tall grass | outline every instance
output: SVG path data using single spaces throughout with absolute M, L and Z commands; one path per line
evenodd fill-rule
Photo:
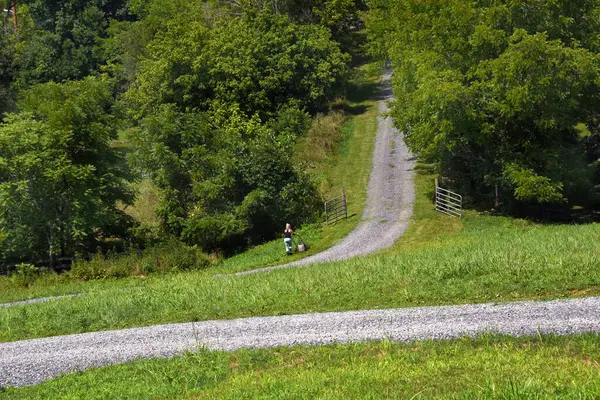
M 320 114 L 316 116 L 312 123 L 307 135 L 300 139 L 295 151 L 295 162 L 301 165 L 305 165 L 311 168 L 318 168 L 324 158 L 334 155 L 337 151 L 342 138 L 342 129 L 346 121 L 346 117 L 342 111 L 332 111 L 327 114 Z
M 162 233 L 161 219 L 159 217 L 157 212 L 163 197 L 158 187 L 149 179 L 145 178 L 131 184 L 133 190 L 136 194 L 133 203 L 129 205 L 121 204 L 117 205 L 137 222 L 136 232 L 137 236 L 144 236 L 151 240 L 156 240 L 160 238 Z
M 574 337 L 512 338 L 491 336 L 472 339 L 404 344 L 385 342 L 314 347 L 300 347 L 265 350 L 243 350 L 232 353 L 202 351 L 169 360 L 159 359 L 139 361 L 72 374 L 37 386 L 7 390 L 0 398 L 21 399 L 73 398 L 98 399 L 110 398 L 227 399 L 287 398 L 300 399 L 508 399 L 595 399 L 600 392 L 600 337 L 595 334 Z
M 217 262 L 216 258 L 202 253 L 196 246 L 188 246 L 176 240 L 170 240 L 157 246 L 142 250 L 120 255 L 105 255 L 101 253 L 95 254 L 88 260 L 74 260 L 70 271 L 59 274 L 51 270 L 35 268 L 32 266 L 24 265 L 9 275 L 0 276 L 0 302 L 4 303 L 31 298 L 76 293 L 85 293 L 94 291 L 99 287 L 121 288 L 134 286 L 139 284 L 139 278 L 143 279 L 149 274 L 164 274 L 195 270 L 202 270 Z
M 68 274 L 69 278 L 84 280 L 112 278 L 121 278 L 131 276 L 141 276 L 153 273 L 158 273 L 162 274 L 208 268 L 211 263 L 210 258 L 194 246 L 187 246 L 178 241 L 172 240 L 155 247 L 125 255 L 106 256 L 97 253 L 91 260 L 79 261 L 74 262 Z

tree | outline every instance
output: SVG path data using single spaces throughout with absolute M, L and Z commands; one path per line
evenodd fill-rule
M 160 213 L 168 230 L 191 244 L 198 244 L 206 250 L 218 248 L 225 249 L 269 239 L 286 218 L 302 221 L 310 219 L 319 205 L 317 192 L 305 175 L 292 167 L 289 153 L 302 124 L 306 125 L 306 115 L 296 109 L 287 109 L 280 112 L 279 120 L 285 121 L 285 128 L 275 131 L 276 123 L 264 124 L 256 116 L 249 120 L 237 109 L 221 126 L 215 126 L 206 113 L 192 112 L 179 112 L 173 105 L 164 105 L 152 115 L 145 118 L 138 134 L 132 137 L 136 150 L 133 160 L 136 165 L 149 173 L 154 182 L 163 190 L 165 197 Z
M 234 105 L 250 116 L 256 113 L 264 120 L 275 114 L 279 106 L 294 101 L 302 108 L 313 110 L 337 96 L 346 78 L 348 57 L 341 52 L 338 44 L 331 40 L 330 34 L 326 29 L 316 26 L 303 26 L 291 23 L 286 16 L 278 16 L 265 12 L 253 19 L 247 18 L 225 20 L 217 27 L 211 30 L 207 26 L 202 8 L 189 5 L 189 9 L 166 23 L 164 30 L 148 45 L 147 56 L 142 58 L 136 81 L 126 96 L 137 119 L 161 104 L 173 103 L 181 110 L 190 109 L 227 113 L 228 107 Z
M 366 10 L 366 3 L 362 0 L 220 0 L 216 2 L 236 16 L 254 16 L 264 11 L 279 15 L 286 15 L 295 23 L 309 25 L 321 25 L 329 28 L 335 37 L 346 34 L 359 23 L 359 12 Z
M 72 256 L 77 253 L 94 250 L 98 240 L 118 223 L 124 221 L 124 216 L 116 209 L 115 200 L 128 200 L 128 195 L 122 179 L 123 172 L 117 161 L 118 156 L 110 149 L 109 142 L 114 136 L 113 117 L 109 114 L 112 101 L 112 94 L 107 83 L 101 79 L 89 78 L 81 81 L 58 84 L 53 83 L 38 85 L 27 92 L 20 106 L 22 110 L 19 114 L 11 114 L 0 127 L 0 231 L 4 239 L 0 251 L 0 260 L 5 261 L 49 259 L 51 263 L 59 256 Z
M 101 48 L 102 39 L 106 37 L 110 17 L 122 19 L 129 19 L 125 8 L 126 2 L 121 0 L 97 0 L 75 1 L 33 0 L 23 2 L 19 10 L 20 19 L 19 38 L 16 55 L 16 62 L 18 66 L 15 83 L 18 89 L 26 89 L 35 84 L 52 81 L 61 82 L 70 79 L 81 79 L 97 71 L 104 62 L 105 55 Z
M 393 113 L 410 149 L 424 159 L 437 163 L 441 173 L 452 178 L 463 193 L 481 201 L 492 195 L 494 184 L 504 189 L 507 201 L 561 203 L 574 200 L 585 202 L 592 184 L 592 170 L 585 160 L 582 141 L 575 128 L 580 123 L 593 129 L 598 119 L 600 72 L 597 51 L 599 30 L 597 16 L 600 4 L 597 0 L 507 2 L 498 0 L 489 2 L 448 0 L 427 3 L 415 0 L 376 1 L 368 22 L 371 34 L 372 52 L 382 57 L 390 57 L 395 68 L 394 87 L 397 98 Z
M 206 18 L 205 9 L 196 3 L 184 3 L 185 11 L 163 22 L 141 59 L 136 79 L 124 96 L 140 129 L 132 137 L 134 147 L 133 162 L 153 179 L 163 192 L 164 202 L 160 213 L 168 231 L 207 250 L 228 249 L 271 238 L 287 217 L 300 221 L 307 220 L 315 215 L 318 196 L 308 177 L 293 168 L 289 155 L 296 138 L 307 130 L 308 111 L 317 110 L 336 96 L 346 76 L 348 57 L 342 53 L 326 28 L 294 24 L 284 15 L 275 15 L 267 11 L 240 18 L 223 17 L 213 28 Z
M 1 121 L 5 112 L 13 110 L 13 95 L 10 87 L 15 71 L 14 55 L 15 51 L 15 34 L 11 24 L 4 23 L 0 28 L 0 121 Z
M 346 77 L 348 57 L 341 52 L 338 44 L 331 40 L 331 34 L 325 29 L 315 25 L 304 26 L 291 23 L 287 17 L 264 12 L 254 19 L 237 19 L 213 31 L 205 49 L 199 59 L 199 64 L 205 66 L 208 79 L 206 85 L 211 109 L 218 109 L 234 103 L 249 116 L 257 113 L 264 118 L 273 115 L 279 105 L 288 103 L 292 100 L 311 111 L 323 106 L 327 100 L 332 100 L 339 94 Z

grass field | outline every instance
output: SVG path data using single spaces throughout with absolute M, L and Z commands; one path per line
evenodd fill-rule
M 173 399 L 284 399 L 492 399 L 595 399 L 600 395 L 600 336 L 590 334 L 574 337 L 510 338 L 493 336 L 459 340 L 402 344 L 381 342 L 314 347 L 300 347 L 263 350 L 243 350 L 232 353 L 200 351 L 170 360 L 155 359 L 96 369 L 70 375 L 32 387 L 8 390 L 0 395 L 1 399 L 46 399 L 50 398 L 89 399 L 119 398 L 138 399 L 156 398 Z
M 417 208 L 413 225 L 406 238 L 386 253 L 343 261 L 244 276 L 222 278 L 213 276 L 219 268 L 139 279 L 131 290 L 120 290 L 126 281 L 110 281 L 103 287 L 94 282 L 94 290 L 87 296 L 34 305 L 0 309 L 0 342 L 62 334 L 140 326 L 162 323 L 313 312 L 503 301 L 527 299 L 561 298 L 600 294 L 600 254 L 597 249 L 600 225 L 538 225 L 525 221 L 482 215 L 471 212 L 461 221 L 430 212 L 431 204 L 427 204 L 431 177 L 421 170 L 417 182 L 418 204 L 429 206 Z M 433 227 L 427 230 L 419 229 L 422 223 Z
M 55 275 L 32 279 L 28 276 L 0 277 L 0 302 L 71 293 L 87 293 L 86 296 L 11 308 L 0 308 L 0 342 L 48 336 L 167 323 L 268 315 L 537 299 L 578 297 L 600 294 L 600 225 L 545 225 L 467 210 L 463 219 L 450 218 L 435 212 L 432 205 L 433 177 L 430 166 L 418 164 L 416 179 L 417 195 L 413 219 L 404 237 L 390 248 L 374 255 L 343 261 L 237 277 L 213 276 L 291 261 L 301 256 L 285 257 L 280 239 L 270 242 L 201 271 L 100 280 L 78 281 Z M 520 339 L 494 337 L 410 344 L 375 343 L 311 348 L 305 347 L 268 350 L 249 350 L 227 353 L 202 351 L 172 360 L 150 360 L 93 370 L 29 388 L 0 392 L 0 398 L 355 398 L 479 398 L 502 399 L 535 398 L 598 398 L 600 394 L 600 337 L 594 334 L 575 337 Z M 363 212 L 376 124 L 376 101 L 366 99 L 378 81 L 366 66 L 362 76 L 363 87 L 345 104 L 356 114 L 344 123 L 339 152 L 323 157 L 317 171 L 328 171 L 327 175 L 315 176 L 325 194 L 333 196 L 344 185 L 350 206 L 350 219 L 332 227 L 304 226 L 300 233 L 311 246 L 308 255 L 327 248 L 353 229 Z

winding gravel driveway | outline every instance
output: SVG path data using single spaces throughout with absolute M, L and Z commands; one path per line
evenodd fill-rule
M 542 334 L 573 334 L 587 332 L 600 332 L 600 297 L 581 299 L 488 304 L 342 312 L 239 319 L 162 325 L 114 331 L 95 332 L 6 343 L 0 343 L 0 386 L 22 386 L 36 384 L 52 378 L 58 374 L 148 357 L 170 357 L 201 346 L 217 350 L 235 350 L 241 348 L 263 348 L 298 345 L 314 345 L 388 339 L 396 341 L 408 341 L 428 339 L 446 339 L 488 333 L 495 333 L 522 336 Z M 390 117 L 380 116 L 366 207 L 361 224 L 339 244 L 323 252 L 287 265 L 246 272 L 254 272 L 347 258 L 370 253 L 392 245 L 404 232 L 411 214 L 414 200 L 413 173 L 414 161 L 402 141 L 401 134 L 394 130 Z M 383 116 L 388 112 L 386 101 L 391 99 L 390 71 L 385 71 L 383 83 L 383 94 L 380 109 Z M 18 306 L 51 298 L 21 302 Z
M 392 118 L 387 115 L 389 112 L 388 101 L 393 100 L 391 83 L 392 69 L 386 69 L 383 75 L 379 107 L 378 128 L 370 178 L 367 193 L 367 204 L 364 211 L 361 224 L 338 244 L 322 252 L 288 264 L 263 268 L 237 273 L 236 275 L 249 274 L 282 268 L 344 259 L 361 255 L 365 255 L 391 246 L 404 232 L 412 215 L 415 192 L 413 181 L 414 159 L 403 142 L 402 134 L 394 127 Z M 0 308 L 62 299 L 86 294 L 55 296 L 0 304 Z M 229 274 L 224 274 L 219 276 L 229 276 Z
M 600 297 L 554 301 L 528 301 L 524 302 L 361 311 L 265 317 L 163 325 L 114 331 L 96 332 L 7 343 L 0 343 L 0 386 L 22 386 L 40 383 L 58 374 L 99 366 L 121 363 L 135 359 L 153 357 L 169 357 L 203 346 L 208 348 L 228 351 L 243 348 L 267 348 L 279 346 L 315 345 L 387 339 L 398 341 L 457 338 L 485 333 L 494 333 L 524 336 L 543 334 L 573 334 L 587 332 L 600 332 Z
M 291 263 L 236 273 L 235 275 L 249 274 L 277 269 L 345 259 L 362 255 L 366 255 L 391 246 L 399 238 L 404 234 L 412 215 L 415 192 L 413 181 L 415 160 L 404 143 L 402 134 L 393 125 L 393 120 L 389 115 L 388 101 L 393 100 L 391 84 L 392 69 L 388 69 L 383 73 L 381 100 L 379 105 L 378 128 L 370 178 L 367 193 L 367 202 L 360 225 L 339 243 L 324 251 Z

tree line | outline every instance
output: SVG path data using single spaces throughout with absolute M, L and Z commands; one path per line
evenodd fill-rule
M 363 3 L 352 0 L 241 0 L 237 1 L 151 0 L 4 1 L 0 44 L 0 262 L 52 260 L 95 252 L 100 244 L 129 241 L 142 245 L 150 239 L 116 203 L 130 204 L 134 196 L 131 182 L 139 178 L 150 179 L 162 194 L 158 212 L 164 237 L 176 238 L 207 251 L 232 248 L 272 238 L 286 220 L 309 221 L 318 217 L 320 196 L 307 174 L 292 163 L 291 153 L 296 140 L 307 132 L 312 116 L 344 92 L 350 58 L 341 44 L 348 32 L 356 28 Z M 111 144 L 126 133 L 129 148 L 127 158 Z
M 423 160 L 436 163 L 439 173 L 451 179 L 454 186 L 475 203 L 493 204 L 497 186 L 506 208 L 513 211 L 530 204 L 547 204 L 597 206 L 599 202 L 600 174 L 599 164 L 600 150 L 600 0 L 509 1 L 503 0 L 445 0 L 435 1 L 405 0 L 372 0 L 367 26 L 373 54 L 390 59 L 395 70 L 393 86 L 397 99 L 393 108 L 393 115 L 411 150 Z

